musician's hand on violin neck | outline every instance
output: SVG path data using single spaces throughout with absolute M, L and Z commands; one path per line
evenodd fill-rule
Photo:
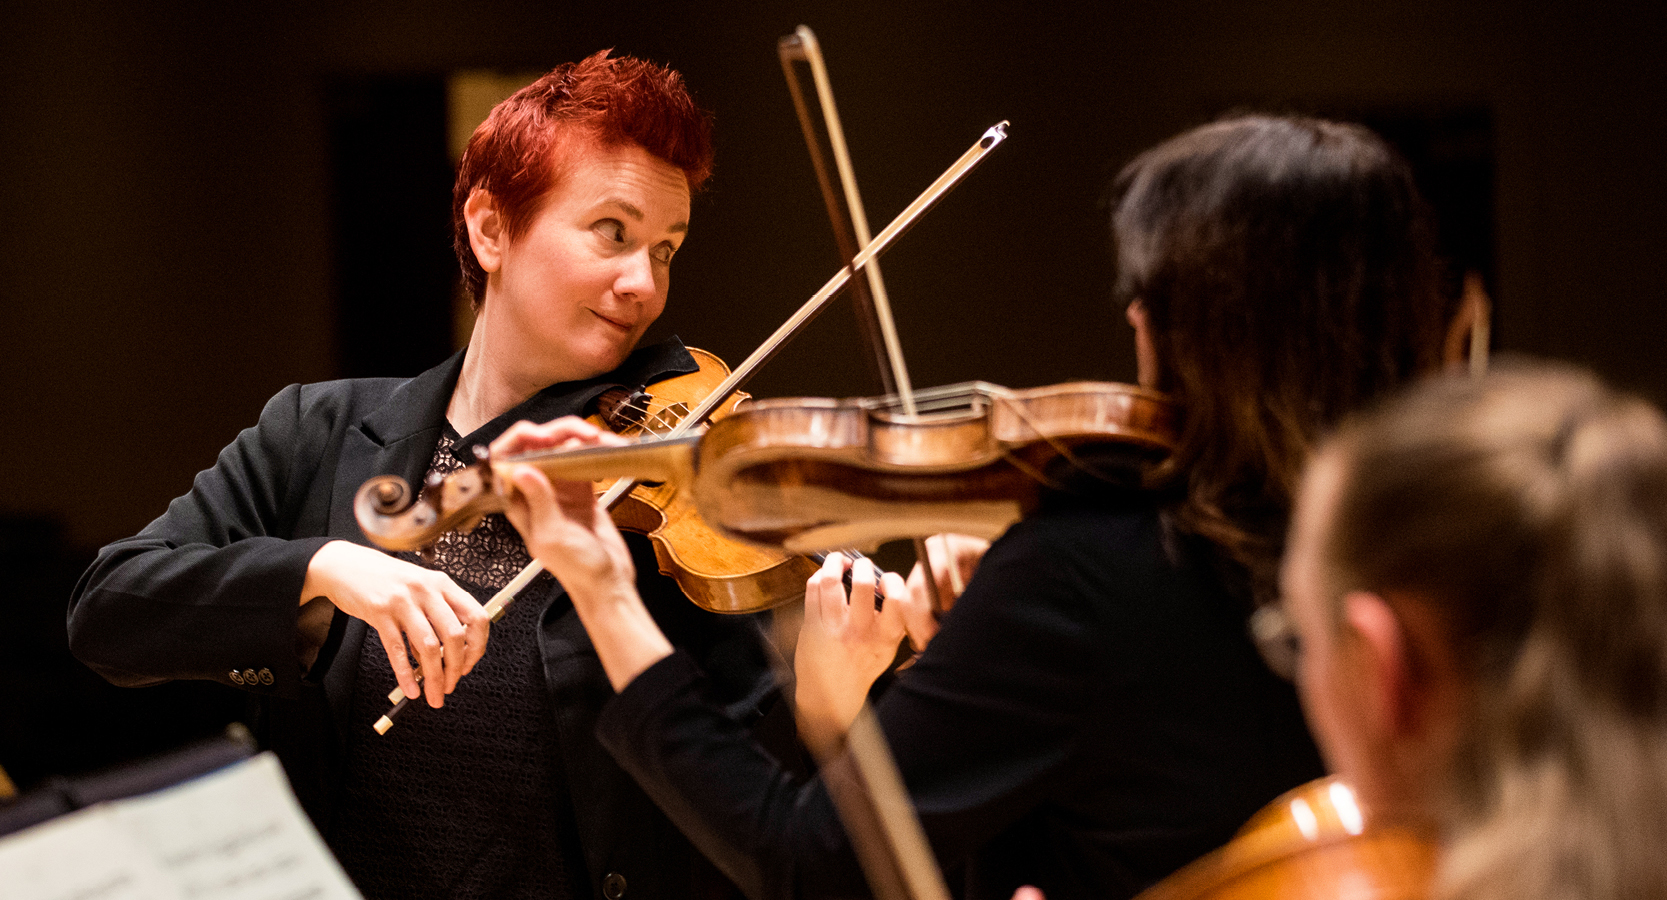
M 805 614 L 794 655 L 796 712 L 801 738 L 819 757 L 835 751 L 860 710 L 872 683 L 891 666 L 904 633 L 902 610 L 896 600 L 907 592 L 902 577 L 892 573 L 880 574 L 868 559 L 853 560 L 833 552 L 806 585 Z M 848 596 L 842 579 L 850 569 L 852 587 Z
M 952 608 L 960 593 L 971 579 L 990 542 L 973 536 L 954 534 L 936 534 L 925 539 L 932 570 L 938 585 L 938 596 L 942 598 L 943 609 L 934 609 L 932 594 L 926 583 L 924 566 L 917 562 L 907 580 L 907 591 L 899 599 L 912 648 L 917 652 L 923 652 L 940 627 L 940 618 Z
M 441 707 L 445 697 L 484 655 L 490 624 L 479 602 L 442 572 L 426 569 L 370 548 L 344 541 L 330 541 L 310 560 L 301 594 L 302 603 L 322 595 L 345 614 L 360 618 L 377 631 L 399 686 L 408 697 L 425 696 L 431 707 Z M 408 656 L 415 655 L 422 674 L 421 693 Z
M 569 592 L 591 592 L 617 582 L 632 583 L 636 574 L 629 553 L 607 510 L 600 508 L 592 482 L 550 478 L 532 464 L 514 465 L 508 474 L 511 487 L 506 514 L 522 536 L 532 556 L 542 562 Z M 573 450 L 619 442 L 617 437 L 579 418 L 567 417 L 542 424 L 523 421 L 513 425 L 491 445 L 491 457 L 499 460 L 541 450 Z
M 530 554 L 548 569 L 568 592 L 615 690 L 621 690 L 641 672 L 671 652 L 671 646 L 642 603 L 635 586 L 635 568 L 624 540 L 589 481 L 552 480 L 532 464 L 512 466 L 506 516 L 522 535 Z M 622 442 L 619 438 L 581 419 L 568 417 L 540 425 L 524 421 L 512 426 L 490 446 L 493 459 L 544 449 L 574 449 Z

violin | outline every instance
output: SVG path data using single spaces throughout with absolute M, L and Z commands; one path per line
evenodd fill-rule
M 1171 452 L 1178 426 L 1178 409 L 1164 394 L 1138 387 L 1098 382 L 1073 382 L 1021 391 L 978 382 L 915 393 L 916 413 L 901 414 L 896 396 L 850 400 L 812 398 L 757 401 L 714 421 L 703 435 L 573 451 L 538 451 L 478 462 L 427 487 L 415 503 L 406 503 L 403 483 L 390 476 L 368 481 L 357 493 L 355 511 L 369 539 L 390 550 L 423 546 L 451 528 L 466 527 L 507 505 L 510 467 L 532 463 L 553 479 L 639 478 L 691 497 L 697 517 L 731 539 L 801 555 L 855 546 L 867 550 L 885 541 L 953 531 L 993 539 L 1035 506 L 1044 492 L 1088 480 L 1118 486 L 1138 486 L 1142 471 Z
M 727 538 L 706 524 L 686 493 L 663 481 L 638 483 L 611 511 L 617 527 L 647 535 L 654 548 L 661 573 L 671 577 L 690 600 L 707 611 L 740 614 L 766 610 L 802 597 L 806 581 L 818 566 L 811 560 Z M 603 394 L 599 412 L 593 419 L 622 435 L 648 435 L 675 427 L 699 400 L 712 394 L 730 373 L 728 367 L 712 353 L 689 347 L 701 370 L 658 382 L 651 393 L 638 392 L 625 398 Z M 737 391 L 725 399 L 710 416 L 719 422 L 751 395 Z M 598 483 L 599 495 L 613 485 Z
M 727 535 L 804 554 L 850 546 L 868 551 L 887 541 L 952 531 L 993 540 L 1034 507 L 1044 489 L 1064 490 L 1082 480 L 1137 487 L 1140 473 L 1174 449 L 1178 408 L 1163 394 L 1134 386 L 1099 382 L 1072 382 L 1020 391 L 979 382 L 914 392 L 915 413 L 902 413 L 899 399 L 761 401 L 700 440 L 693 491 L 703 512 Z
M 1227 845 L 1191 864 L 1139 895 L 1136 900 L 1335 900 L 1423 900 L 1430 896 L 1439 849 L 1433 836 L 1416 829 L 1375 823 L 1349 786 L 1335 776 L 1311 782 L 1281 796 L 1255 815 Z
M 693 602 L 707 610 L 722 613 L 749 613 L 768 609 L 802 596 L 806 580 L 817 570 L 813 561 L 724 537 L 705 524 L 686 493 L 661 480 L 637 482 L 610 510 L 618 528 L 646 535 L 653 545 L 661 572 L 672 578 Z M 483 516 L 505 509 L 490 468 L 479 463 L 442 478 L 432 478 L 413 505 L 402 501 L 411 492 L 403 479 L 393 475 L 375 477 L 360 488 L 354 510 L 371 541 L 388 550 L 424 550 L 447 530 L 471 531 Z M 636 390 L 617 388 L 601 395 L 592 422 L 626 436 L 650 436 L 672 430 L 731 373 L 725 364 L 709 351 L 687 348 L 700 367 L 696 372 L 675 376 Z M 718 422 L 750 395 L 736 391 L 724 399 L 710 414 Z M 597 475 L 597 494 L 603 495 L 631 471 Z M 401 527 L 384 527 L 390 519 L 374 511 L 409 506 L 404 516 L 391 517 Z
M 863 267 L 878 257 L 974 169 L 1006 137 L 1005 123 L 991 128 L 837 272 L 696 405 L 680 415 L 672 433 L 686 431 L 702 423 L 790 340 L 816 318 Z M 410 508 L 415 514 L 400 531 L 420 531 L 435 523 L 421 519 L 425 510 L 447 509 L 467 504 L 472 496 L 488 493 L 491 481 L 468 468 L 472 474 L 425 486 L 422 497 L 413 497 L 410 486 L 397 477 L 385 476 L 371 479 L 356 493 L 355 516 L 375 544 L 393 550 L 422 550 L 433 538 L 403 539 L 393 531 L 378 537 L 380 518 Z M 535 560 L 519 573 L 484 606 L 490 619 L 496 621 L 517 596 L 544 568 Z M 393 708 L 373 726 L 380 735 L 392 727 L 393 717 L 410 702 L 398 687 L 388 696 Z M 625 480 L 616 482 L 601 499 L 609 507 L 635 487 Z M 720 603 L 715 599 L 734 592 L 720 590 L 708 595 L 720 611 L 741 612 L 751 608 L 748 603 Z M 441 527 L 440 531 L 474 521 L 466 517 Z M 798 596 L 805 578 L 800 577 L 790 596 Z M 771 585 L 787 580 L 783 572 L 770 578 Z M 778 596 L 773 587 L 762 592 L 766 596 Z M 501 503 L 479 514 L 502 509 Z M 707 582 L 724 587 L 734 582 Z

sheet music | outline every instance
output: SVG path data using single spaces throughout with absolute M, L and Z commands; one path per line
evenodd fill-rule
M 183 896 L 178 885 L 115 823 L 107 808 L 95 807 L 70 813 L 7 837 L 0 845 L 0 881 L 9 900 L 174 900 Z
M 301 810 L 274 755 L 267 753 L 162 791 L 81 810 L 0 840 L 0 880 L 6 900 L 354 900 L 361 899 Z

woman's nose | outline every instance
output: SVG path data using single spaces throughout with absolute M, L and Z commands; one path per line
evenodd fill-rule
M 615 283 L 615 294 L 645 299 L 657 291 L 653 262 L 647 250 L 643 250 L 625 255 L 622 259 L 622 267 Z

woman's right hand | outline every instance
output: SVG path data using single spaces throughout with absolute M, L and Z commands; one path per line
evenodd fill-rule
M 940 596 L 943 600 L 943 609 L 934 608 L 932 594 L 928 587 L 923 566 L 918 561 L 907 579 L 907 591 L 903 598 L 903 617 L 912 648 L 916 653 L 923 652 L 940 627 L 940 618 L 952 608 L 965 584 L 970 581 L 990 542 L 976 537 L 957 534 L 938 534 L 927 538 L 925 542 Z
M 429 705 L 438 709 L 463 675 L 467 674 L 485 653 L 490 623 L 480 603 L 444 573 L 427 569 L 358 544 L 337 540 L 325 544 L 310 560 L 301 595 L 302 604 L 322 595 L 345 614 L 361 619 L 377 631 L 399 686 L 407 697 L 425 696 Z M 421 692 L 408 657 L 415 654 L 422 677 Z
M 837 552 L 828 555 L 824 564 L 806 583 L 805 618 L 799 632 L 794 658 L 796 716 L 801 740 L 819 757 L 826 757 L 836 749 L 857 716 L 875 680 L 891 666 L 904 633 L 900 604 L 893 600 L 906 592 L 901 576 L 879 572 L 869 559 L 852 560 Z M 848 570 L 851 576 L 851 591 L 847 593 L 843 579 Z

